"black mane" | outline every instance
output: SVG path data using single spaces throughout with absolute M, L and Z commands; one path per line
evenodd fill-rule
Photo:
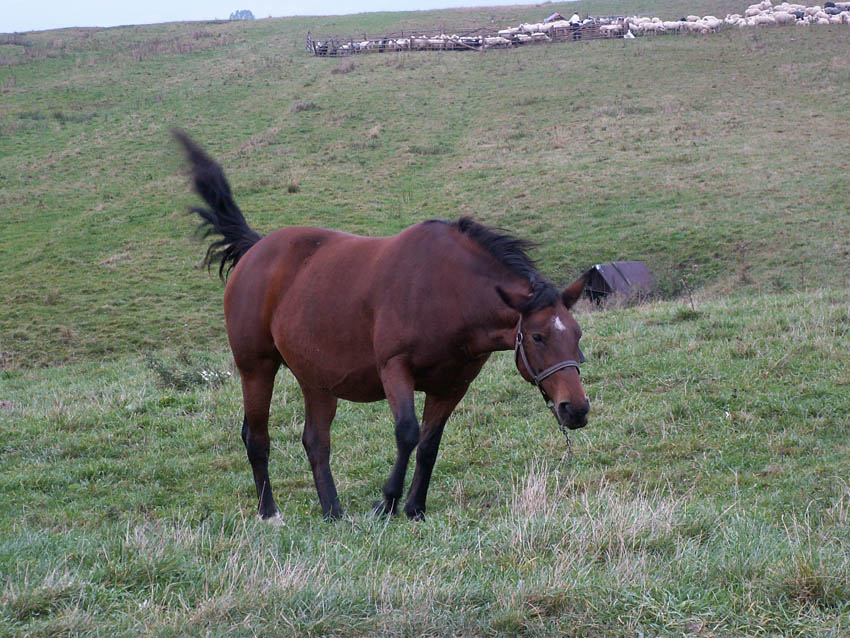
M 554 305 L 560 297 L 560 292 L 538 270 L 534 262 L 526 252 L 538 244 L 529 240 L 519 238 L 504 232 L 500 229 L 489 228 L 468 217 L 462 217 L 448 224 L 477 243 L 514 274 L 529 282 L 531 290 L 531 298 L 519 310 L 524 314 Z

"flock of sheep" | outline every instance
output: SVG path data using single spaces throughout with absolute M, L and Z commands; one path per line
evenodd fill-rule
M 574 40 L 597 37 L 631 38 L 642 35 L 670 33 L 693 33 L 706 34 L 716 32 L 723 26 L 752 27 L 770 25 L 850 24 L 850 1 L 835 2 L 829 1 L 812 7 L 786 2 L 774 6 L 771 0 L 763 0 L 748 7 L 743 14 L 731 14 L 722 19 L 712 16 L 690 15 L 677 21 L 664 21 L 657 17 L 636 16 L 609 18 L 581 18 L 575 14 L 568 20 L 562 18 L 538 23 L 526 23 L 487 34 L 441 34 L 340 41 L 335 40 L 313 41 L 308 37 L 308 49 L 316 55 L 347 55 L 372 51 L 433 50 L 476 50 L 569 39 Z
M 448 34 L 443 33 L 431 35 L 416 35 L 408 37 L 386 38 L 346 42 L 337 47 L 340 53 L 361 53 L 375 50 L 379 51 L 471 49 L 502 47 L 533 42 L 549 42 L 556 23 L 522 25 L 514 29 L 499 31 L 498 35 Z M 324 46 L 319 41 L 318 46 Z
M 724 25 L 743 27 L 795 24 L 804 26 L 812 24 L 850 24 L 850 2 L 826 2 L 822 8 L 820 5 L 808 7 L 804 5 L 785 2 L 774 6 L 770 0 L 764 0 L 748 7 L 743 14 L 729 14 L 722 20 L 713 16 L 702 17 L 691 15 L 676 21 L 663 21 L 656 17 L 629 17 L 624 20 L 618 32 L 611 35 L 622 35 L 630 32 L 635 35 L 656 34 L 670 32 L 688 32 L 705 34 L 715 32 Z
M 371 51 L 437 50 L 489 48 L 495 46 L 502 46 L 510 43 L 499 37 L 495 37 L 476 35 L 461 35 L 455 34 L 449 35 L 441 33 L 433 35 L 419 35 L 410 37 L 386 38 L 371 40 L 354 41 L 341 44 L 338 49 L 341 54 L 345 54 L 349 52 L 359 53 Z

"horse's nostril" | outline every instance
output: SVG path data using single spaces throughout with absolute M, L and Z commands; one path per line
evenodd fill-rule
M 587 424 L 587 417 L 589 410 L 589 402 L 586 400 L 577 406 L 567 401 L 558 404 L 558 408 L 557 417 L 560 424 L 570 429 L 575 429 L 583 427 Z
M 588 414 L 590 407 L 589 401 L 585 400 L 583 404 L 575 405 L 568 401 L 561 402 L 559 405 L 559 412 L 568 416 L 571 418 L 580 418 Z

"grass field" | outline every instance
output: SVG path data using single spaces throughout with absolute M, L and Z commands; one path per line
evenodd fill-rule
M 335 426 L 333 463 L 347 517 L 338 523 L 322 523 L 300 439 L 300 398 L 293 378 L 282 375 L 273 414 L 273 475 L 285 524 L 278 528 L 255 521 L 253 488 L 236 426 L 240 419 L 238 382 L 222 373 L 212 385 L 189 370 L 230 371 L 227 354 L 215 351 L 189 365 L 166 357 L 146 363 L 134 358 L 4 374 L 4 393 L 13 404 L 0 415 L 3 461 L 0 566 L 4 578 L 0 632 L 12 635 L 350 635 L 354 634 L 429 635 L 559 634 L 580 636 L 695 635 L 847 635 L 850 606 L 850 446 L 845 438 L 850 294 L 794 293 L 700 303 L 696 318 L 679 302 L 581 316 L 588 339 L 586 386 L 594 404 L 592 425 L 573 436 L 574 466 L 564 463 L 564 440 L 531 388 L 520 384 L 509 353 L 495 358 L 473 387 L 447 431 L 435 473 L 428 519 L 422 524 L 374 519 L 368 512 L 394 458 L 390 421 L 384 405 L 342 404 Z M 164 369 L 185 381 L 186 391 L 162 386 Z
M 847 440 L 850 355 L 850 217 L 847 182 L 850 75 L 846 26 L 728 32 L 709 37 L 665 37 L 533 47 L 509 51 L 374 55 L 339 61 L 313 58 L 303 52 L 303 35 L 492 24 L 505 26 L 559 12 L 724 15 L 744 7 L 724 0 L 689 4 L 641 1 L 627 7 L 608 1 L 448 11 L 68 30 L 0 36 L 0 610 L 0 636 L 305 635 L 843 636 L 850 634 L 850 451 Z M 341 404 L 334 428 L 333 465 L 347 517 L 323 523 L 300 439 L 303 413 L 296 382 L 281 373 L 272 414 L 272 476 L 285 524 L 277 528 L 255 522 L 253 486 L 238 431 L 242 402 L 224 338 L 219 280 L 198 269 L 204 250 L 184 209 L 193 202 L 169 127 L 185 128 L 223 164 L 249 222 L 264 233 L 288 224 L 313 224 L 373 235 L 391 234 L 420 219 L 468 214 L 537 241 L 541 269 L 562 284 L 596 261 L 644 259 L 659 278 L 659 299 L 639 308 L 578 309 L 589 361 L 582 372 L 593 406 L 589 427 L 573 435 L 574 464 L 564 462 L 566 443 L 534 390 L 521 381 L 509 353 L 493 358 L 450 422 L 435 470 L 427 520 L 420 525 L 368 516 L 395 455 L 386 405 Z

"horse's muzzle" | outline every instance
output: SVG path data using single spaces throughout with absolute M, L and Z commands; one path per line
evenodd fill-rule
M 570 429 L 578 429 L 584 427 L 587 423 L 587 418 L 590 408 L 589 401 L 585 400 L 583 404 L 574 404 L 566 401 L 558 404 L 556 414 L 560 424 Z

